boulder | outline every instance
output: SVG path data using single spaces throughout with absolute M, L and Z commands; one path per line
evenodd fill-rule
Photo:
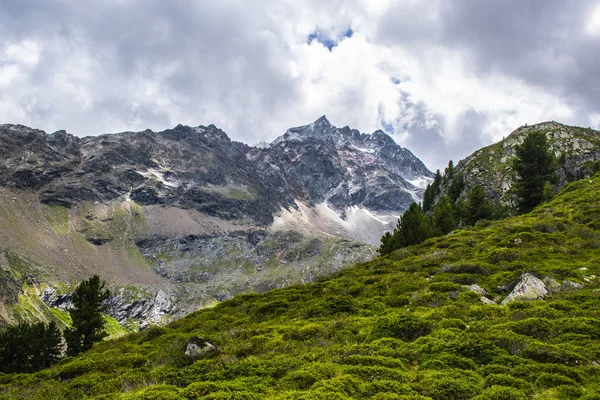
M 481 295 L 481 296 L 485 296 L 487 295 L 487 291 L 486 293 L 485 289 L 478 285 L 473 284 L 473 285 L 468 286 L 467 289 L 468 290 L 472 292 L 474 292 Z
M 578 283 L 566 280 L 564 280 L 560 286 L 562 292 L 563 291 L 568 291 L 579 290 L 583 288 L 583 285 L 582 285 Z
M 552 293 L 556 293 L 561 291 L 561 284 L 555 280 L 549 277 L 544 277 L 542 280 L 548 291 Z
M 496 304 L 495 302 L 491 300 L 484 296 L 483 295 L 480 299 L 480 301 L 484 304 Z
M 549 294 L 549 292 L 543 281 L 529 273 L 526 273 L 521 276 L 519 281 L 508 296 L 502 301 L 501 305 L 505 305 L 511 302 L 521 300 L 533 300 L 540 299 Z
M 216 347 L 212 344 L 204 339 L 199 337 L 194 337 L 188 341 L 185 353 L 186 356 L 195 359 L 201 358 L 207 354 L 211 353 L 216 350 Z

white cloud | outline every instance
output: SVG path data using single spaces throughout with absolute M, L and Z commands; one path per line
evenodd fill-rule
M 594 8 L 594 9 L 590 15 L 585 25 L 585 29 L 588 34 L 594 36 L 600 36 L 600 4 Z
M 20 13 L 0 14 L 0 107 L 0 121 L 25 124 L 50 131 L 63 128 L 80 135 L 150 128 L 162 130 L 180 123 L 191 125 L 215 123 L 234 139 L 250 143 L 274 139 L 291 126 L 308 123 L 325 113 L 335 125 L 346 125 L 368 132 L 382 128 L 394 130 L 394 138 L 414 151 L 433 169 L 443 167 L 448 158 L 459 159 L 482 145 L 501 138 L 520 125 L 551 119 L 585 126 L 598 123 L 588 110 L 596 109 L 582 93 L 595 82 L 581 82 L 594 63 L 578 54 L 567 51 L 550 41 L 546 25 L 536 30 L 536 20 L 518 26 L 517 43 L 525 32 L 536 39 L 521 56 L 529 62 L 511 69 L 514 44 L 509 37 L 511 27 L 496 29 L 480 15 L 462 16 L 467 11 L 440 1 L 387 0 L 321 1 L 265 0 L 260 7 L 234 0 L 211 3 L 198 2 L 186 7 L 156 0 L 103 3 L 48 3 L 40 1 Z M 562 39 L 585 44 L 585 54 L 594 54 L 597 44 L 570 35 L 570 28 L 583 26 L 579 14 L 559 2 L 557 7 L 546 6 L 543 11 L 572 22 L 557 29 Z M 315 39 L 308 45 L 306 37 L 316 32 L 339 42 L 330 51 Z M 595 17 L 585 19 L 588 35 L 594 32 Z M 455 26 L 472 26 L 464 38 Z M 340 39 L 350 27 L 353 37 Z

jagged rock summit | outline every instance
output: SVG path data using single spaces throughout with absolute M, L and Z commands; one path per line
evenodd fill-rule
M 415 155 L 398 145 L 385 133 L 364 134 L 348 127 L 336 128 L 323 116 L 311 124 L 290 129 L 271 143 L 253 147 L 234 141 L 214 125 L 192 127 L 180 125 L 164 131 L 127 132 L 80 138 L 62 131 L 50 133 L 20 125 L 0 125 L 0 290 L 11 295 L 0 299 L 0 320 L 16 320 L 22 301 L 43 302 L 51 306 L 68 305 L 69 293 L 63 282 L 73 283 L 97 273 L 109 281 L 114 294 L 109 303 L 112 316 L 121 324 L 131 319 L 155 323 L 174 313 L 182 314 L 246 291 L 263 291 L 310 280 L 373 257 L 381 234 L 392 226 L 412 201 L 420 201 L 425 185 L 433 175 Z M 38 283 L 22 282 L 24 276 L 36 277 Z M 32 308 L 44 309 L 40 304 L 31 304 Z
M 128 198 L 144 206 L 156 205 L 195 210 L 217 218 L 264 227 L 271 225 L 281 213 L 298 211 L 301 219 L 308 219 L 302 209 L 322 205 L 333 210 L 334 229 L 310 228 L 310 222 L 303 225 L 305 230 L 342 236 L 376 244 L 384 230 L 413 202 L 421 199 L 424 186 L 433 176 L 423 163 L 408 150 L 400 147 L 385 133 L 362 134 L 348 127 L 336 128 L 324 116 L 311 124 L 290 129 L 267 147 L 259 148 L 231 141 L 225 133 L 213 125 L 190 127 L 179 125 L 163 132 L 142 131 L 78 138 L 61 131 L 51 134 L 18 125 L 1 125 L 0 133 L 0 186 L 37 190 L 42 203 L 72 207 L 84 201 L 105 202 Z M 382 226 L 361 233 L 351 220 L 349 226 L 343 226 L 350 212 L 356 214 L 359 209 L 361 218 Z M 383 213 L 382 219 L 369 213 Z M 276 225 L 282 228 L 282 219 Z

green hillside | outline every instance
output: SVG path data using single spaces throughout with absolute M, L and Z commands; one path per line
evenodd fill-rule
M 600 280 L 600 188 L 600 175 L 567 185 L 550 203 L 543 204 L 532 213 L 495 222 L 479 222 L 475 227 L 464 229 L 353 267 L 316 283 L 239 296 L 210 309 L 201 310 L 165 327 L 153 327 L 117 340 L 105 341 L 79 357 L 65 359 L 53 368 L 31 375 L 0 375 L 0 398 L 39 399 L 367 399 L 600 399 Z M 485 302 L 501 303 L 524 273 L 563 282 L 562 288 L 540 300 L 511 302 L 507 305 L 484 304 L 480 295 L 466 287 L 477 284 L 486 291 Z M 206 341 L 217 347 L 195 359 L 185 355 L 188 342 L 204 346 Z

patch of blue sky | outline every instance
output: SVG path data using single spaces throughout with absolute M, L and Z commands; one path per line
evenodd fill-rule
M 320 43 L 324 46 L 330 51 L 335 47 L 343 40 L 349 38 L 353 36 L 354 32 L 350 27 L 340 34 L 334 37 L 332 37 L 326 33 L 322 32 L 321 30 L 317 29 L 312 33 L 307 36 L 306 41 L 310 45 L 314 40 Z

